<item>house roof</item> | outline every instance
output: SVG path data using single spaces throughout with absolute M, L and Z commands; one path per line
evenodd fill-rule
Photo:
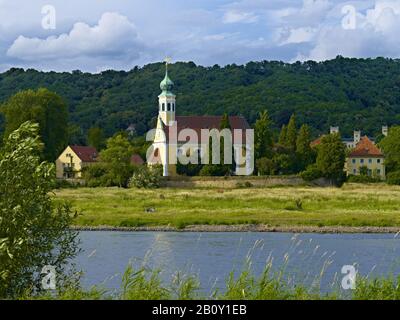
M 325 136 L 321 136 L 319 137 L 310 143 L 310 145 L 312 148 L 317 146 L 321 144 L 322 138 Z
M 131 157 L 131 164 L 136 165 L 143 165 L 145 163 L 141 156 L 137 154 L 133 154 Z
M 220 125 L 222 120 L 222 116 L 176 116 L 177 128 L 178 136 L 182 129 L 190 129 L 194 130 L 197 134 L 199 139 L 201 138 L 201 130 L 204 129 L 212 130 L 213 129 L 220 129 Z M 242 116 L 230 116 L 229 121 L 231 130 L 245 130 L 251 128 L 246 119 Z M 244 131 L 242 134 L 242 143 L 245 143 L 246 139 L 246 135 Z M 170 130 L 166 130 L 167 139 L 169 140 L 169 131 Z M 186 140 L 178 142 L 184 142 L 188 141 L 188 137 Z M 167 127 L 169 129 L 172 127 Z
M 366 156 L 371 157 L 382 157 L 383 155 L 382 151 L 366 136 L 363 136 L 352 152 L 350 153 L 349 157 L 362 157 Z
M 97 150 L 93 147 L 83 146 L 70 146 L 70 147 L 80 159 L 83 162 L 96 162 L 96 161 L 98 154 Z

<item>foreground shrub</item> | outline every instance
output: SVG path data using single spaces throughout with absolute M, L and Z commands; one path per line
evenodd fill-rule
M 11 298 L 18 297 L 24 294 L 33 294 L 42 291 L 41 274 L 43 266 L 53 266 L 57 274 L 57 286 L 62 286 L 73 280 L 68 271 L 66 263 L 78 253 L 78 246 L 77 233 L 70 230 L 70 225 L 75 215 L 67 204 L 54 205 L 50 194 L 55 184 L 55 170 L 54 165 L 46 162 L 41 162 L 39 157 L 42 146 L 40 142 L 38 133 L 39 127 L 26 121 L 20 128 L 9 135 L 2 150 L 0 150 L 0 290 L 0 298 Z

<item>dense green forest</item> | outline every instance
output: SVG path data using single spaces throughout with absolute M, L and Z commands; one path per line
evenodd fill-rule
M 255 122 L 260 111 L 267 109 L 272 120 L 275 133 L 295 113 L 299 123 L 309 124 L 313 136 L 328 131 L 330 125 L 338 125 L 344 135 L 351 135 L 353 129 L 361 129 L 364 133 L 374 136 L 378 135 L 383 124 L 391 125 L 400 123 L 400 60 L 380 58 L 374 59 L 352 59 L 337 57 L 336 59 L 319 63 L 313 62 L 296 63 L 290 64 L 276 61 L 250 62 L 245 65 L 235 65 L 206 67 L 198 66 L 192 62 L 186 63 L 179 62 L 170 66 L 170 75 L 175 83 L 175 92 L 177 96 L 177 113 L 181 115 L 203 114 L 218 115 L 225 113 L 245 116 L 251 124 Z M 92 74 L 75 71 L 71 73 L 39 72 L 34 70 L 12 69 L 0 75 L 0 99 L 1 103 L 22 89 L 45 87 L 61 96 L 66 100 L 69 109 L 71 128 L 71 143 L 84 143 L 90 127 L 102 127 L 107 137 L 134 124 L 138 134 L 142 134 L 152 127 L 158 111 L 157 104 L 157 97 L 159 93 L 159 83 L 164 75 L 164 66 L 160 63 L 153 63 L 127 72 L 121 71 L 106 71 L 99 74 Z M 0 119 L 0 126 L 4 127 L 4 119 Z

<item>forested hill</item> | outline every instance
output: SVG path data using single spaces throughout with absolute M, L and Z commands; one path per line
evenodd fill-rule
M 197 66 L 193 63 L 177 63 L 170 66 L 170 76 L 175 83 L 175 92 L 177 96 L 177 114 L 185 115 L 221 114 L 225 112 L 234 115 L 244 115 L 250 123 L 254 122 L 260 110 L 268 110 L 276 128 L 287 122 L 292 112 L 297 114 L 298 123 L 307 123 L 312 127 L 314 135 L 327 131 L 330 125 L 338 125 L 347 136 L 356 128 L 371 135 L 378 135 L 383 124 L 390 125 L 400 123 L 400 60 L 382 59 L 350 59 L 339 57 L 334 60 L 318 63 L 312 62 L 288 64 L 280 62 L 251 62 L 243 66 L 236 65 L 205 67 Z M 33 70 L 12 69 L 0 75 L 0 99 L 1 103 L 21 89 L 46 87 L 64 97 L 68 103 L 70 111 L 70 120 L 76 127 L 74 139 L 78 139 L 79 134 L 84 135 L 89 127 L 98 126 L 103 128 L 108 136 L 117 131 L 126 129 L 130 124 L 135 124 L 140 134 L 145 132 L 152 124 L 157 113 L 157 97 L 160 92 L 159 85 L 164 75 L 164 68 L 161 62 L 134 69 L 128 72 L 108 71 L 97 74 L 84 73 L 77 71 L 71 73 L 41 72 Z M 79 133 L 78 127 L 82 128 L 84 132 Z

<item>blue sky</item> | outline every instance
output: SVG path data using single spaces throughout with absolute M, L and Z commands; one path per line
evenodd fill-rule
M 353 1 L 331 0 L 164 0 L 45 0 L 0 0 L 0 72 L 12 67 L 35 68 L 41 70 L 69 71 L 78 69 L 95 73 L 106 69 L 129 70 L 134 66 L 162 60 L 167 55 L 172 57 L 174 61 L 193 61 L 198 64 L 207 65 L 236 63 L 241 64 L 253 60 L 265 60 L 302 61 L 310 59 L 320 61 L 333 58 L 339 54 L 350 57 L 372 57 L 381 56 L 400 58 L 400 0 L 371 0 Z M 43 28 L 43 22 L 53 18 L 49 11 L 42 12 L 44 5 L 51 5 L 55 10 L 55 28 Z

